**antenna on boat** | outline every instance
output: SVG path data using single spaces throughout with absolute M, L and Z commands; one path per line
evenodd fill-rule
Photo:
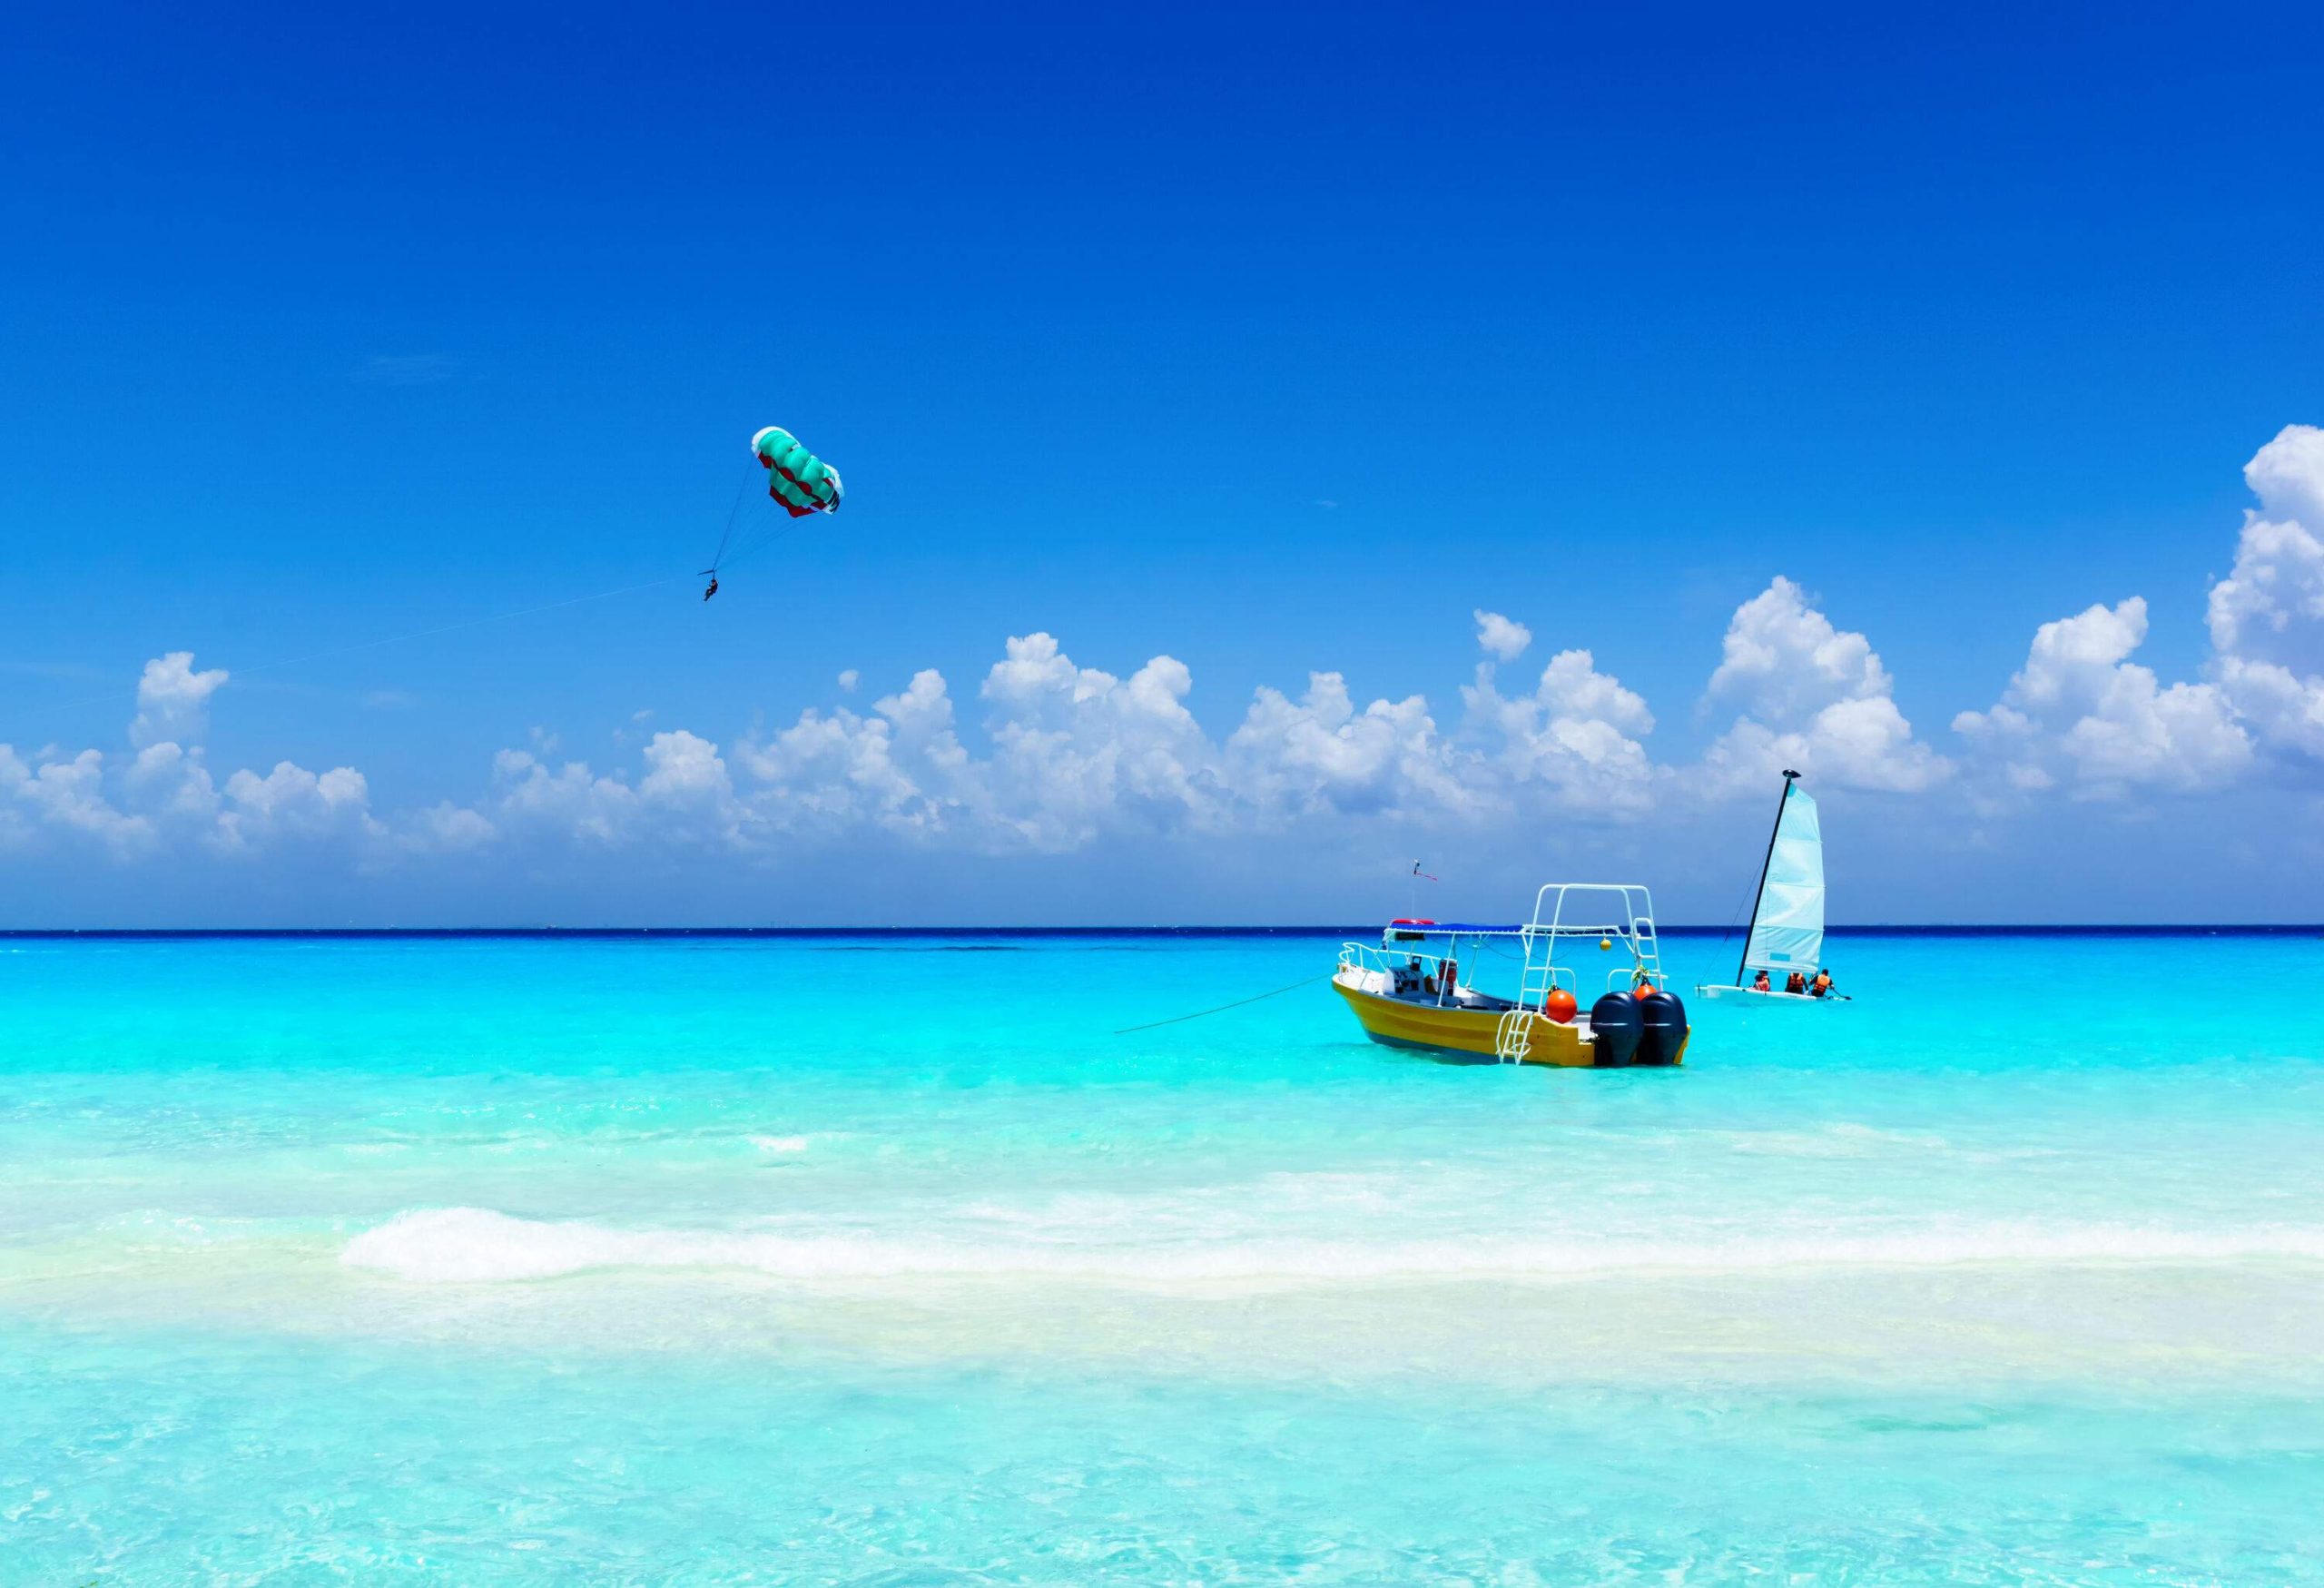
M 1746 933 L 1745 943 L 1736 974 L 1735 985 L 1739 989 L 1743 986 L 1749 958 L 1752 937 L 1756 932 L 1775 846 L 1781 829 L 1783 814 L 1794 784 L 1801 775 L 1797 770 L 1785 769 L 1784 774 L 1785 783 L 1775 824 L 1772 827 L 1758 890 L 1755 894 L 1751 920 Z
M 1440 878 L 1424 871 L 1421 861 L 1415 860 L 1412 864 L 1410 875 L 1413 880 L 1410 889 L 1411 902 L 1409 907 L 1411 918 L 1419 920 L 1418 883 L 1423 881 L 1433 883 L 1441 882 Z

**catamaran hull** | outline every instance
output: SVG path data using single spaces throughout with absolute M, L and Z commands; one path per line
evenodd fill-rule
M 1755 989 L 1727 984 L 1697 985 L 1694 991 L 1697 995 L 1716 1001 L 1786 1006 L 1819 1005 L 1843 1001 L 1837 994 L 1820 998 L 1810 995 L 1773 991 L 1762 991 Z
M 1372 1041 L 1391 1046 L 1493 1060 L 1497 1058 L 1497 1038 L 1502 1013 L 1413 1003 L 1360 991 L 1334 979 L 1334 984 Z M 1561 1067 L 1596 1067 L 1597 1050 L 1582 1022 L 1561 1023 L 1534 1015 L 1524 1062 Z M 1682 1037 L 1671 1063 L 1682 1062 L 1687 1041 Z

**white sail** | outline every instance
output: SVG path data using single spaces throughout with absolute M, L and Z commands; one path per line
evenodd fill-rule
M 1747 966 L 1781 973 L 1796 970 L 1811 976 L 1819 966 L 1825 927 L 1825 886 L 1819 824 L 1815 799 L 1793 786 L 1780 814 L 1745 957 Z

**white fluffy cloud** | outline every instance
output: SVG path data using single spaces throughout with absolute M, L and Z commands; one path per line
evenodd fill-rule
M 264 775 L 247 770 L 233 772 L 221 790 L 209 771 L 200 740 L 206 733 L 209 699 L 230 677 L 224 669 L 196 670 L 192 652 L 179 651 L 151 659 L 142 670 L 137 690 L 138 713 L 127 730 L 133 753 L 110 755 L 93 747 L 71 753 L 49 746 L 30 758 L 0 744 L 0 841 L 27 844 L 42 831 L 96 842 L 119 857 L 140 855 L 184 841 L 221 853 L 246 853 L 276 843 L 345 838 L 369 843 L 386 832 L 370 815 L 367 784 L 360 774 L 346 766 L 318 774 L 284 760 Z
M 1820 783 L 1843 787 L 1905 793 L 1925 791 L 1950 774 L 1951 764 L 1916 738 L 1892 698 L 1893 682 L 1865 634 L 1837 629 L 1793 581 L 1778 575 L 1768 588 L 1736 610 L 1724 637 L 1720 665 L 1710 678 L 1705 703 L 1738 711 L 1731 725 L 1709 747 L 1699 770 L 1700 786 L 1712 793 L 1738 793 L 1768 786 L 1788 767 Z
M 217 668 L 195 671 L 192 651 L 176 651 L 148 661 L 143 670 L 136 695 L 138 713 L 130 728 L 131 744 L 141 748 L 166 740 L 185 744 L 198 743 L 207 733 L 207 704 L 211 695 L 230 679 L 227 670 Z
M 2219 681 L 2227 696 L 2271 747 L 2310 760 L 2324 760 L 2324 429 L 2296 425 L 2286 428 L 2251 459 L 2244 474 L 2260 506 L 2247 513 L 2231 575 L 2212 587 L 2208 614 Z
M 1483 807 L 1484 798 L 1459 776 L 1423 696 L 1415 695 L 1400 701 L 1376 699 L 1359 711 L 1340 673 L 1312 673 L 1306 692 L 1296 701 L 1272 687 L 1261 687 L 1226 746 L 1229 775 L 1241 800 L 1267 821 L 1309 815 L 1403 816 L 1426 811 L 1472 815 Z
M 2244 469 L 2260 506 L 2246 512 L 2232 572 L 2210 590 L 2207 618 L 2213 650 L 2205 681 L 2162 685 L 2152 670 L 2129 659 L 2148 635 L 2147 603 L 2138 596 L 2044 624 L 2034 636 L 2026 662 L 1992 708 L 1960 713 L 1953 725 L 2007 786 L 2027 793 L 2062 787 L 2082 794 L 2123 794 L 2142 787 L 2189 792 L 2225 788 L 2270 755 L 2287 764 L 2324 760 L 2324 430 L 2295 424 L 2262 447 Z
M 1650 755 L 1656 714 L 1589 649 L 1569 645 L 1533 674 L 1513 675 L 1535 636 L 1523 621 L 1480 607 L 1472 614 L 1482 654 L 1449 720 L 1422 693 L 1359 696 L 1341 672 L 1318 667 L 1297 692 L 1262 684 L 1205 725 L 1188 666 L 1163 654 L 1118 674 L 1079 663 L 1048 632 L 1011 636 L 970 695 L 929 667 L 869 705 L 803 710 L 790 724 L 722 745 L 685 727 L 654 732 L 642 710 L 612 735 L 616 746 L 645 741 L 610 768 L 559 755 L 554 733 L 501 752 L 473 797 L 379 814 L 356 768 L 212 771 L 203 744 L 208 710 L 229 675 L 173 651 L 145 665 L 125 750 L 0 747 L 0 845 L 77 844 L 128 861 L 184 850 L 242 859 L 279 850 L 336 852 L 364 865 L 425 864 L 555 845 L 782 859 L 807 847 L 890 842 L 992 854 L 1064 853 L 1117 841 L 1165 843 L 1295 833 L 1365 841 L 1413 824 L 1498 836 L 1541 814 L 1581 822 L 1640 820 L 1670 799 L 1763 794 L 1787 765 L 1825 787 L 1941 796 L 1955 764 L 1916 738 L 1868 636 L 1837 626 L 1792 580 L 1779 577 L 1733 612 L 1703 697 L 1713 735 L 1699 756 Z M 1954 719 L 1974 772 L 1958 792 L 1986 805 L 1994 786 L 2034 796 L 2215 791 L 2270 759 L 2286 777 L 2324 752 L 2324 432 L 2293 426 L 2261 449 L 2245 471 L 2260 505 L 2247 515 L 2231 574 L 2211 591 L 2211 659 L 2204 680 L 2166 685 L 2133 658 L 2149 630 L 2146 602 L 2134 597 L 2043 624 L 1997 701 Z M 843 696 L 872 690 L 852 668 L 837 678 Z
M 503 819 L 501 825 L 519 830 L 530 828 L 592 843 L 613 843 L 628 836 L 637 798 L 634 790 L 618 776 L 596 776 L 585 763 L 568 762 L 555 771 L 527 750 L 503 749 L 495 759 L 489 804 Z
M 794 833 L 826 833 L 861 825 L 927 840 L 974 825 L 973 814 L 983 804 L 978 776 L 954 729 L 952 706 L 944 679 L 935 669 L 922 669 L 904 690 L 876 701 L 869 716 L 842 709 L 825 716 L 811 707 L 790 727 L 760 743 L 746 743 L 737 754 L 742 764 L 763 786 L 763 801 L 778 828 Z
M 1592 652 L 1574 648 L 1553 656 L 1531 691 L 1511 696 L 1501 695 L 1492 664 L 1479 664 L 1473 683 L 1462 690 L 1466 710 L 1463 735 L 1476 745 L 1514 804 L 1523 805 L 1539 794 L 1550 804 L 1612 814 L 1641 811 L 1651 800 L 1656 771 L 1641 741 L 1655 723 L 1642 697 L 1597 668 Z
M 400 836 L 403 847 L 419 853 L 454 854 L 482 850 L 500 838 L 500 830 L 481 813 L 444 801 L 422 810 L 409 822 Z
M 1073 848 L 1116 824 L 1163 831 L 1207 823 L 1220 809 L 1213 748 L 1183 702 L 1193 685 L 1189 669 L 1171 656 L 1156 656 L 1124 681 L 1098 669 L 1077 667 L 1049 635 L 1009 639 L 1004 658 L 990 668 L 980 692 L 990 709 L 985 726 L 994 749 L 989 768 L 990 807 L 1032 847 L 1049 849 Z
M 2111 607 L 2096 604 L 2076 616 L 2043 624 L 2037 631 L 2025 663 L 1992 709 L 1962 712 L 1952 724 L 1979 755 L 1998 765 L 2008 784 L 2023 792 L 2069 784 L 2080 792 L 2114 794 L 2146 785 L 2190 791 L 2220 786 L 2240 774 L 2251 760 L 2252 745 L 2219 688 L 2210 684 L 2160 685 L 2152 670 L 2127 659 L 2148 635 L 2147 604 L 2134 596 Z
M 345 766 L 318 774 L 283 760 L 263 776 L 245 769 L 231 774 L 224 786 L 226 807 L 217 814 L 216 840 L 223 848 L 238 849 L 280 838 L 314 839 L 375 836 L 379 829 L 369 814 L 368 784 L 360 773 Z
M 1502 662 L 1512 661 L 1530 646 L 1532 636 L 1528 627 L 1498 613 L 1478 608 L 1472 614 L 1478 626 L 1477 637 L 1480 646 Z
M 152 820 L 119 810 L 106 795 L 103 755 L 92 748 L 69 756 L 43 751 L 29 764 L 8 745 L 0 745 L 0 835 L 20 844 L 33 841 L 39 827 L 48 827 L 95 841 L 117 853 L 132 853 L 148 846 L 155 835 Z

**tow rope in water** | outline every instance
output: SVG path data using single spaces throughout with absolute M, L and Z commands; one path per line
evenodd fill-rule
M 1213 1008 L 1116 1031 L 1112 1034 L 1118 1035 L 1128 1034 L 1202 1018 L 1273 998 L 1313 984 L 1317 981 L 1330 980 L 1333 972 L 1322 975 L 1307 977 L 1287 986 Z

